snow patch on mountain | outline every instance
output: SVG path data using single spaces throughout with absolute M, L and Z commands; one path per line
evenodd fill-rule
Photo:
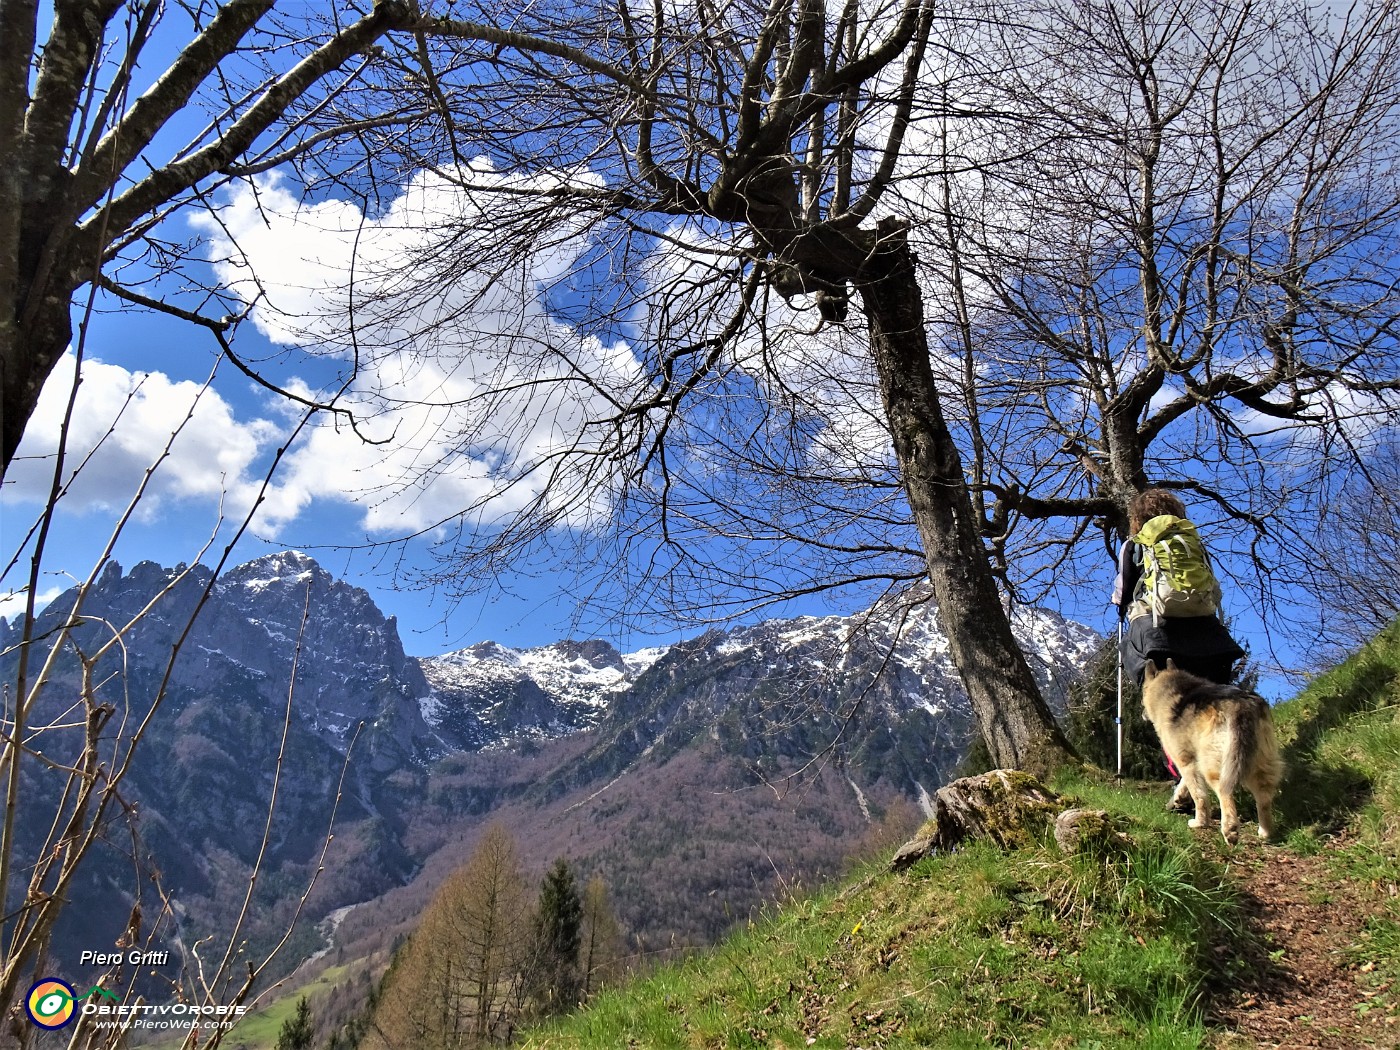
M 659 650 L 655 655 L 623 657 L 608 643 L 596 640 L 585 642 L 566 641 L 520 651 L 489 640 L 455 652 L 422 660 L 425 672 L 436 690 L 487 691 L 529 680 L 559 704 L 604 707 L 610 694 L 625 689 L 641 670 L 653 663 L 665 649 Z M 442 698 L 435 696 L 426 702 L 435 715 L 440 710 Z M 425 708 L 425 717 L 433 718 Z
M 676 646 L 654 646 L 623 655 L 605 640 L 567 641 L 521 650 L 489 640 L 421 663 L 432 692 L 419 702 L 425 722 L 471 748 L 490 747 L 514 738 L 552 737 L 598 726 L 612 704 L 629 693 L 646 672 L 663 660 L 673 678 L 679 665 L 718 658 L 728 666 L 748 665 L 782 688 L 799 691 L 821 681 L 837 686 L 844 680 L 891 676 L 891 696 L 902 710 L 919 710 L 935 717 L 966 709 L 966 698 L 933 602 L 924 600 L 901 615 L 809 616 L 773 620 L 712 633 Z M 1012 614 L 1013 630 L 1047 696 L 1061 694 L 1067 673 L 1085 663 L 1100 641 L 1095 631 L 1046 611 L 1018 608 Z
M 628 673 L 634 678 L 652 666 L 673 648 L 669 645 L 642 648 L 630 653 L 622 654 L 622 660 Z
M 567 640 L 543 646 L 519 650 L 493 641 L 480 642 L 465 649 L 419 661 L 432 691 L 419 702 L 424 720 L 448 738 L 455 738 L 468 750 L 492 747 L 512 739 L 556 737 L 593 727 L 609 703 L 670 648 L 654 647 L 624 655 L 602 640 Z

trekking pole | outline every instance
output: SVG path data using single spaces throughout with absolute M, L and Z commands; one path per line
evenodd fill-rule
M 1121 615 L 1118 621 L 1117 638 L 1117 709 L 1115 721 L 1116 725 L 1117 751 L 1117 776 L 1120 780 L 1122 776 L 1123 754 L 1122 750 L 1123 742 L 1123 622 Z

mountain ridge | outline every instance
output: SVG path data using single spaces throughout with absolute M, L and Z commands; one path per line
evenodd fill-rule
M 522 853 L 541 866 L 567 851 L 582 871 L 603 874 L 625 897 L 618 909 L 635 936 L 681 944 L 710 940 L 789 879 L 834 872 L 854 841 L 904 798 L 917 805 L 952 773 L 971 733 L 966 706 L 929 604 L 912 608 L 899 631 L 874 615 L 797 617 L 710 631 L 675 644 L 623 653 L 606 640 L 568 639 L 522 650 L 487 640 L 437 657 L 406 656 L 396 626 L 364 590 L 336 578 L 302 552 L 286 551 L 235 566 L 213 583 L 206 567 L 108 564 L 89 594 L 74 644 L 90 652 L 105 623 L 127 623 L 159 593 L 164 595 L 127 634 L 127 654 L 105 666 L 111 703 L 157 688 L 174 648 L 183 647 L 130 784 L 141 805 L 140 830 L 176 908 L 172 944 L 186 944 L 232 921 L 259 853 L 267 799 L 281 776 L 263 876 L 256 883 L 253 941 L 272 937 L 289 901 L 314 882 L 294 952 L 308 955 L 326 945 L 312 924 L 334 910 L 364 904 L 344 925 L 373 942 L 409 925 L 425 895 L 489 820 L 506 820 L 522 838 Z M 1032 649 L 1045 688 L 1054 696 L 1098 640 L 1092 631 L 1042 612 L 1019 613 L 1026 639 L 1061 639 Z M 97 866 L 85 887 L 114 925 L 149 888 L 131 880 L 118 853 Z M 52 696 L 72 695 L 78 665 L 66 654 L 55 664 Z M 66 618 L 76 594 L 70 590 L 41 614 L 37 637 Z M 332 807 L 338 819 L 325 862 L 319 860 Z M 54 943 L 72 945 L 92 935 L 71 926 Z M 192 627 L 184 627 L 207 587 L 210 594 Z M 677 854 L 689 858 L 685 872 L 673 870 Z

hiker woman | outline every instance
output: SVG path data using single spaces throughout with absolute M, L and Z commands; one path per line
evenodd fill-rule
M 1118 607 L 1120 621 L 1127 618 L 1127 631 L 1122 636 L 1120 655 L 1124 672 L 1141 687 L 1147 661 L 1162 671 L 1169 658 L 1179 668 L 1222 685 L 1234 678 L 1236 663 L 1246 655 L 1217 616 L 1220 590 L 1194 526 L 1186 518 L 1186 509 L 1181 500 L 1168 490 L 1154 488 L 1138 493 L 1128 505 L 1129 535 L 1120 548 L 1113 600 Z M 1190 797 L 1180 783 L 1168 804 L 1168 809 L 1190 811 Z M 1178 774 L 1168 758 L 1168 767 L 1174 777 Z
M 1147 525 L 1165 517 L 1189 526 L 1183 502 L 1169 490 L 1154 488 L 1138 493 L 1129 504 L 1129 535 L 1120 550 L 1113 600 L 1127 625 L 1122 654 L 1125 672 L 1141 686 L 1145 663 L 1150 659 L 1160 671 L 1169 658 L 1180 668 L 1223 685 L 1233 680 L 1236 662 L 1246 655 L 1221 622 L 1214 607 L 1220 595 L 1216 584 L 1213 597 L 1193 605 L 1186 601 L 1180 602 L 1181 610 L 1154 608 L 1153 597 L 1146 592 L 1151 581 L 1147 563 L 1153 558 L 1153 530 L 1144 531 Z

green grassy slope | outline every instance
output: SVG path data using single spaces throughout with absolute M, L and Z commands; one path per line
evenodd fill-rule
M 1216 948 L 1250 935 L 1234 896 L 1230 851 L 1196 839 L 1181 818 L 1160 812 L 1165 789 L 1080 782 L 1056 785 L 1082 802 L 1130 819 L 1133 847 L 1120 855 L 1066 857 L 1050 842 L 1005 854 L 982 845 L 928 860 L 899 875 L 876 863 L 843 888 L 779 909 L 717 948 L 601 996 L 584 1011 L 525 1036 L 531 1048 L 702 1047 L 1191 1047 L 1212 1045 L 1204 1011 L 1212 986 L 1227 981 L 1241 954 Z M 1280 804 L 1285 846 L 1260 846 L 1247 836 L 1240 850 L 1326 851 L 1336 876 L 1379 886 L 1400 885 L 1400 623 L 1276 712 L 1291 769 Z M 1382 981 L 1400 976 L 1400 903 L 1393 897 L 1367 919 L 1367 934 L 1356 950 Z
M 1134 848 L 1114 857 L 1063 856 L 1052 842 L 1006 854 L 982 845 L 924 861 L 900 875 L 875 865 L 845 890 L 790 905 L 717 949 L 601 997 L 584 1012 L 528 1037 L 528 1047 L 681 1047 L 963 1047 L 1041 1045 L 1185 1048 L 1202 1045 L 1205 1034 L 1196 1005 L 1203 980 L 1211 967 L 1210 946 L 1237 921 L 1222 872 L 1196 849 L 1181 820 L 1161 814 L 1161 794 L 1078 784 L 1073 791 L 1086 804 L 1132 813 Z
M 1398 619 L 1353 657 L 1311 683 L 1297 698 L 1278 708 L 1277 719 L 1290 768 L 1279 807 L 1289 848 L 1303 854 L 1325 851 L 1328 865 L 1337 875 L 1374 888 L 1376 904 L 1353 956 L 1374 973 L 1377 985 L 1391 985 L 1400 980 L 1400 623 Z
M 347 966 L 333 966 L 322 972 L 312 981 L 297 988 L 293 993 L 280 996 L 266 1006 L 252 1012 L 236 1026 L 233 1036 L 228 1045 L 235 1047 L 245 1046 L 249 1047 L 270 1048 L 275 1046 L 282 1027 L 295 1013 L 298 1001 L 303 996 L 313 1001 L 319 996 L 326 994 L 347 975 Z
M 1349 825 L 1358 835 L 1377 846 L 1400 836 L 1400 619 L 1350 659 L 1313 681 L 1297 698 L 1276 708 L 1276 719 L 1291 768 L 1280 803 L 1281 814 L 1292 831 L 1288 844 L 1303 852 L 1314 847 L 1323 835 Z

